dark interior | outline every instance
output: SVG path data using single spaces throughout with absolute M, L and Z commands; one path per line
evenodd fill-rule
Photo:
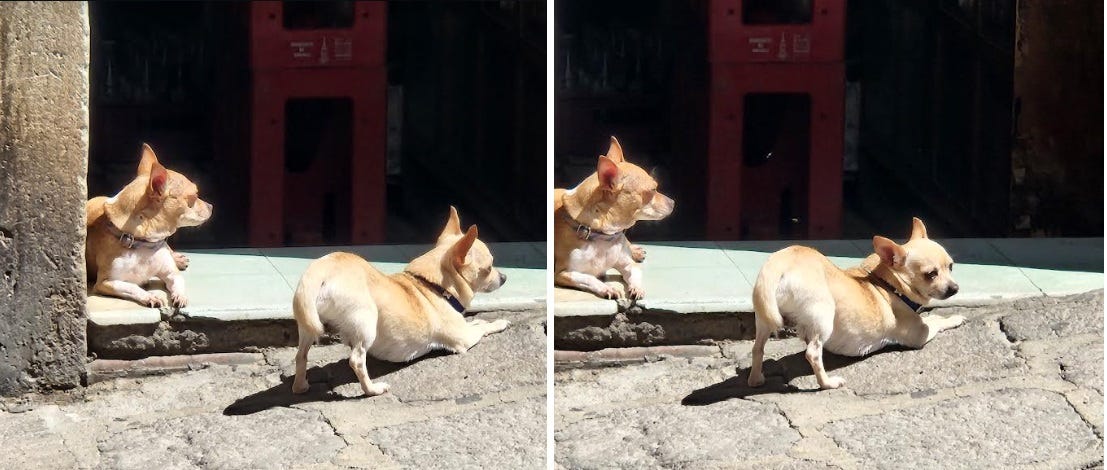
M 438 234 L 450 204 L 458 207 L 464 224 L 477 223 L 485 241 L 531 241 L 545 239 L 545 216 L 534 208 L 545 206 L 545 7 L 541 2 L 397 2 L 388 4 L 387 35 L 388 108 L 378 111 L 387 114 L 387 195 L 386 241 L 396 243 L 430 242 Z M 151 144 L 166 167 L 181 172 L 199 185 L 201 197 L 215 205 L 214 217 L 202 227 L 179 231 L 173 241 L 180 247 L 228 247 L 248 245 L 249 185 L 266 183 L 249 180 L 251 82 L 248 2 L 91 2 L 92 25 L 89 195 L 112 195 L 133 178 L 142 141 Z M 347 244 L 348 205 L 351 116 L 350 105 L 339 100 L 309 99 L 286 102 L 284 245 Z M 290 29 L 343 28 L 352 24 L 353 2 L 284 2 L 283 24 Z M 329 181 L 325 186 L 305 183 Z

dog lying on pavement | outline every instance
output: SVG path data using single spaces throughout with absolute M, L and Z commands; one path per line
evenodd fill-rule
M 920 317 L 918 310 L 932 299 L 946 299 L 957 293 L 959 288 L 952 276 L 953 261 L 944 248 L 928 238 L 926 228 L 920 219 L 914 218 L 910 240 L 902 246 L 880 235 L 873 238 L 874 252 L 858 266 L 843 271 L 815 249 L 801 246 L 792 246 L 771 254 L 760 271 L 753 290 L 756 332 L 748 383 L 752 387 L 761 386 L 765 380 L 762 370 L 765 345 L 770 335 L 786 323 L 794 325 L 798 336 L 807 343 L 806 357 L 821 388 L 830 389 L 842 387 L 844 379 L 826 374 L 822 359 L 823 350 L 846 356 L 864 356 L 892 344 L 920 349 L 941 331 L 959 326 L 966 320 L 961 315 Z
M 351 348 L 349 362 L 366 396 L 376 396 L 390 389 L 387 383 L 371 381 L 366 368 L 366 354 L 390 362 L 407 362 L 439 349 L 463 354 L 487 335 L 503 331 L 510 323 L 502 319 L 490 322 L 477 319 L 466 321 L 463 314 L 477 292 L 492 292 L 506 283 L 506 277 L 493 266 L 493 257 L 486 245 L 477 238 L 478 232 L 475 224 L 462 233 L 457 211 L 451 206 L 449 218 L 434 247 L 409 263 L 401 273 L 386 275 L 357 255 L 340 252 L 328 254 L 312 262 L 301 277 L 293 298 L 293 311 L 299 331 L 299 348 L 296 358 L 296 370 L 292 391 L 297 394 L 307 392 L 306 366 L 308 351 L 327 326 L 340 335 L 344 343 Z

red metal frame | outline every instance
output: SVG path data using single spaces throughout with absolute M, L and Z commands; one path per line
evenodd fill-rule
M 807 215 L 808 234 L 809 238 L 835 238 L 840 235 L 842 215 L 842 169 L 844 101 L 844 64 L 712 64 L 711 103 L 708 152 L 707 236 L 712 239 L 737 239 L 743 206 L 741 196 L 744 107 L 744 95 L 751 93 L 806 93 L 811 98 L 810 146 Z
M 250 175 L 249 243 L 254 246 L 281 246 L 284 242 L 284 160 L 285 102 L 292 98 L 345 98 L 352 101 L 353 113 L 350 173 L 350 244 L 382 243 L 385 235 L 385 176 L 387 79 L 384 65 L 386 16 L 385 2 L 356 2 L 354 27 L 344 29 L 310 30 L 287 30 L 283 29 L 281 1 L 251 3 L 251 63 L 254 68 L 253 80 Z
M 742 12 L 743 0 L 711 0 L 709 15 L 709 57 L 711 62 L 771 63 L 816 62 L 841 62 L 844 58 L 845 0 L 812 0 L 811 24 L 743 24 Z

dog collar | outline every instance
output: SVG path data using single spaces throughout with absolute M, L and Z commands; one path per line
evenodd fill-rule
M 119 229 L 112 224 L 106 217 L 104 225 L 113 236 L 117 238 L 120 243 L 124 248 L 131 249 L 139 248 L 158 249 L 166 245 L 165 239 L 149 239 L 136 237 Z
M 598 240 L 605 241 L 612 241 L 617 239 L 623 235 L 624 231 L 621 230 L 614 233 L 608 233 L 594 229 L 587 225 L 579 223 L 565 212 L 563 217 L 570 225 L 573 229 L 575 235 L 580 239 L 586 241 Z
M 918 313 L 922 307 L 922 305 L 910 299 L 909 297 L 902 293 L 885 280 L 871 272 L 868 272 L 869 276 L 873 279 L 875 283 L 889 292 L 906 304 L 913 312 Z
M 432 282 L 417 274 L 405 270 L 404 273 L 421 282 L 437 294 L 446 300 L 455 311 L 462 314 L 465 314 L 465 307 L 461 304 L 459 300 L 446 289 L 440 285 Z

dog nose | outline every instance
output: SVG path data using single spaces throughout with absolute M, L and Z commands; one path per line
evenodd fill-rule
M 499 277 L 500 285 L 502 286 L 506 281 L 506 275 L 502 274 L 504 273 L 499 273 Z
M 952 297 L 954 295 L 959 291 L 959 286 L 955 283 L 951 283 L 947 288 L 946 292 L 945 297 L 946 298 Z

